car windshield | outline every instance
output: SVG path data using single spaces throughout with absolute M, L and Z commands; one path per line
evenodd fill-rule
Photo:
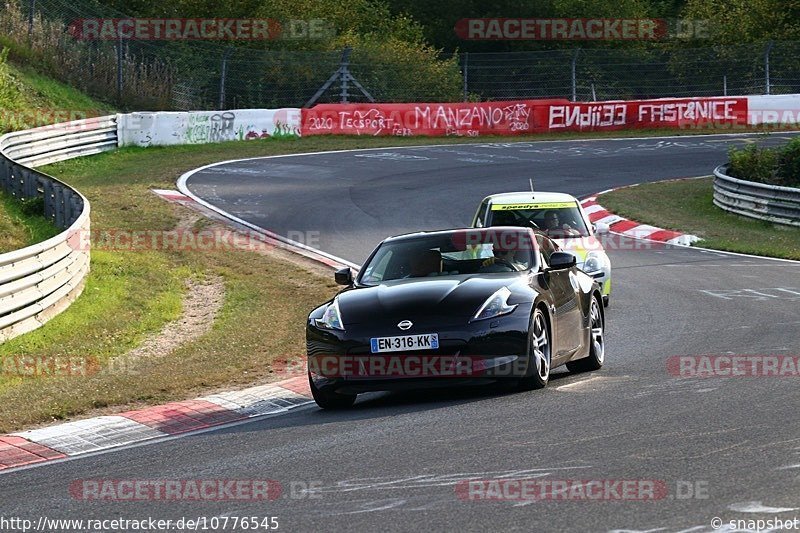
M 552 238 L 561 239 L 575 237 L 589 237 L 589 230 L 575 201 L 559 202 L 503 204 L 492 203 L 491 210 L 490 226 L 518 226 L 539 229 Z
M 363 285 L 375 285 L 392 280 L 476 274 L 486 274 L 521 271 L 535 267 L 538 250 L 535 240 L 530 232 L 507 228 L 501 229 L 465 230 L 406 238 L 382 243 L 362 270 L 358 282 Z

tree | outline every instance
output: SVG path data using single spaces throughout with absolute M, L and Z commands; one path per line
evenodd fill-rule
M 689 0 L 683 14 L 685 18 L 704 20 L 708 21 L 710 35 L 715 44 L 732 44 L 768 40 L 800 40 L 800 0 Z

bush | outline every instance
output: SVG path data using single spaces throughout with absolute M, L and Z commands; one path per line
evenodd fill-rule
M 800 187 L 800 138 L 795 138 L 786 145 L 780 152 L 778 156 L 776 176 L 780 185 Z
M 733 177 L 744 180 L 765 183 L 774 183 L 777 163 L 777 154 L 774 150 L 767 148 L 762 148 L 752 143 L 741 150 L 733 147 L 729 151 L 729 157 L 730 165 L 728 170 L 728 174 Z
M 351 36 L 350 40 L 354 45 L 350 69 L 354 76 L 378 102 L 438 102 L 460 101 L 462 97 L 462 79 L 457 57 L 441 58 L 439 51 L 421 43 L 411 43 L 394 38 L 377 38 L 372 36 L 365 38 Z M 360 92 L 354 89 L 350 91 L 360 97 Z
M 762 148 L 755 145 L 749 145 L 741 150 L 733 147 L 729 150 L 729 164 L 728 174 L 735 178 L 781 186 L 800 187 L 800 138 L 795 138 L 783 147 L 775 148 Z

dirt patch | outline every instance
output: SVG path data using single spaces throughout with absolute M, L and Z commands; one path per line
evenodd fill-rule
M 155 357 L 169 354 L 174 350 L 184 344 L 193 341 L 209 331 L 212 327 L 215 319 L 224 302 L 225 288 L 222 278 L 218 277 L 208 277 L 202 280 L 190 279 L 186 281 L 186 293 L 183 303 L 183 309 L 180 318 L 167 324 L 160 332 L 144 340 L 141 345 L 121 357 L 129 361 L 147 357 Z

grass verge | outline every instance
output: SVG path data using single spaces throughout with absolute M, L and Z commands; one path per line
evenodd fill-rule
M 58 228 L 42 215 L 35 214 L 43 211 L 39 203 L 20 203 L 0 189 L 0 254 L 22 248 L 45 240 L 55 235 L 59 232 Z
M 696 235 L 703 239 L 700 246 L 727 251 L 782 258 L 800 260 L 800 229 L 781 226 L 728 213 L 713 205 L 713 178 L 660 182 L 619 189 L 603 195 L 601 199 L 602 205 L 616 214 L 647 224 Z
M 304 354 L 304 325 L 307 312 L 336 292 L 331 277 L 274 254 L 262 255 L 250 252 L 226 250 L 206 251 L 149 250 L 140 252 L 107 250 L 92 252 L 92 269 L 84 294 L 66 311 L 40 329 L 0 345 L 0 413 L 0 433 L 102 409 L 104 413 L 137 405 L 152 404 L 191 397 L 213 390 L 238 386 L 269 379 L 271 361 Z M 150 193 L 151 188 L 174 188 L 176 178 L 187 170 L 222 160 L 306 152 L 430 144 L 513 142 L 701 133 L 695 130 L 674 132 L 660 130 L 578 135 L 464 138 L 337 137 L 274 140 L 268 139 L 207 145 L 168 147 L 132 148 L 52 165 L 43 169 L 81 190 L 91 201 L 93 230 L 161 231 L 173 229 L 185 213 Z M 225 302 L 211 332 L 173 351 L 139 362 L 134 372 L 123 368 L 84 375 L 31 377 L 19 374 L 14 362 L 26 357 L 42 358 L 65 357 L 90 358 L 105 366 L 180 315 L 185 277 L 219 276 L 225 281 Z

